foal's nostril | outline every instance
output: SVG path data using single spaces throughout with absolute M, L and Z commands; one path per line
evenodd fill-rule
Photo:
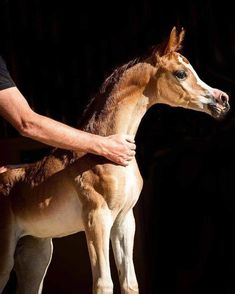
M 222 103 L 224 104 L 222 105 L 227 105 L 228 103 L 228 97 L 226 95 L 222 94 L 221 94 L 220 98 Z

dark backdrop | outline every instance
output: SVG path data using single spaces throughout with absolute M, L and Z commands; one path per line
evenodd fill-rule
M 219 293 L 235 293 L 234 273 L 234 221 L 235 203 L 234 199 L 235 183 L 235 121 L 234 104 L 235 82 L 235 32 L 234 9 L 229 1 L 161 1 L 146 0 L 126 1 L 78 1 L 0 0 L 0 49 L 6 60 L 10 71 L 16 83 L 35 111 L 75 126 L 85 106 L 98 89 L 104 79 L 118 66 L 142 54 L 168 36 L 173 25 L 184 26 L 186 31 L 183 53 L 190 61 L 203 80 L 212 86 L 225 90 L 230 94 L 231 110 L 228 116 L 222 121 L 218 122 L 204 114 L 187 110 L 158 105 L 152 108 L 142 121 L 137 136 L 137 158 L 145 183 L 141 197 L 135 209 L 137 228 L 135 252 L 136 268 L 142 294 L 169 293 L 190 294 Z M 83 233 L 61 239 L 55 240 L 55 254 L 45 282 L 44 293 L 90 293 L 91 285 L 91 277 L 87 252 Z M 16 131 L 2 120 L 0 124 L 0 132 L 1 138 L 19 137 Z M 7 291 L 12 294 L 14 286 L 14 275 Z M 117 279 L 113 269 L 115 284 Z

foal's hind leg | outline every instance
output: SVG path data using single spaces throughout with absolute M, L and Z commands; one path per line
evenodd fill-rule
M 109 209 L 97 209 L 87 213 L 85 217 L 84 215 L 85 230 L 90 258 L 93 278 L 93 294 L 113 294 L 113 286 L 110 269 L 109 256 L 110 228 L 111 230 L 112 222 L 111 215 Z
M 137 280 L 134 268 L 133 259 L 134 233 L 135 235 L 135 220 L 131 209 L 123 219 L 117 219 L 112 228 L 111 233 L 111 238 L 114 255 L 119 275 L 120 285 L 122 294 L 135 294 L 139 293 Z
M 19 240 L 16 250 L 15 257 L 15 269 L 17 277 L 17 293 L 22 294 L 40 294 L 42 291 L 43 281 L 47 271 L 49 265 L 51 260 L 53 248 L 51 239 L 43 239 L 37 238 L 30 236 L 26 236 Z
M 14 255 L 16 243 L 16 235 L 13 218 L 7 199 L 1 199 L 0 200 L 0 292 L 1 294 L 9 278 L 11 270 L 12 270 L 14 263 Z M 0 193 L 0 198 L 1 198 L 1 194 Z

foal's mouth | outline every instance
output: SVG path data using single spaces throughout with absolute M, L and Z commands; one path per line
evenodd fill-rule
M 223 103 L 222 105 L 218 103 L 212 103 L 208 104 L 208 109 L 210 113 L 214 118 L 219 119 L 223 119 L 226 115 L 230 109 L 230 107 L 229 103 Z

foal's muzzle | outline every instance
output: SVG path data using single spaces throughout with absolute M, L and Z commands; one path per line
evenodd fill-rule
M 224 92 L 218 89 L 213 89 L 211 97 L 211 100 L 212 102 L 208 104 L 208 108 L 211 113 L 212 116 L 218 119 L 222 118 L 226 115 L 230 108 L 229 101 L 229 96 Z

